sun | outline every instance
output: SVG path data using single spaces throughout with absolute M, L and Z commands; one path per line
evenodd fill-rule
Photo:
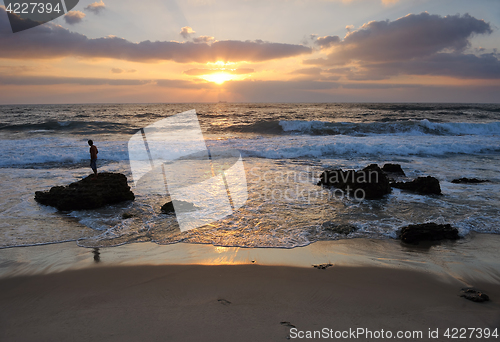
M 227 81 L 235 79 L 234 75 L 228 73 L 222 72 L 219 72 L 215 73 L 202 76 L 200 77 L 210 82 L 213 82 L 217 84 L 222 84 Z

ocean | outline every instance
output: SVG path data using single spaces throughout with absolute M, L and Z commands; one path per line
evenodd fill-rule
M 500 234 L 500 104 L 347 104 L 338 103 L 316 104 L 249 104 L 217 103 L 212 104 L 93 104 L 71 105 L 18 105 L 0 106 L 0 137 L 2 149 L 0 156 L 0 248 L 35 245 L 73 241 L 81 247 L 106 247 L 147 241 L 162 244 L 184 242 L 236 247 L 267 247 L 290 248 L 305 246 L 317 241 L 359 238 L 396 239 L 398 229 L 404 225 L 427 222 L 449 223 L 458 228 L 461 236 L 466 237 L 473 233 Z M 160 207 L 169 200 L 167 196 L 152 194 L 134 186 L 127 147 L 129 139 L 142 128 L 172 115 L 194 109 L 196 111 L 208 149 L 236 149 L 243 158 L 249 197 L 244 206 L 225 218 L 199 228 L 181 232 L 174 215 L 161 214 Z M 443 196 L 424 196 L 396 189 L 381 200 L 357 200 L 316 185 L 323 170 L 329 168 L 360 169 L 372 163 L 399 163 L 409 178 L 430 175 L 439 179 Z M 34 191 L 47 190 L 56 185 L 66 185 L 90 175 L 87 139 L 92 139 L 99 150 L 98 168 L 100 172 L 119 172 L 125 174 L 136 197 L 135 201 L 87 211 L 59 212 L 53 208 L 40 205 L 34 201 Z M 453 184 L 451 180 L 462 177 L 486 179 L 490 182 L 478 184 Z M 348 234 L 332 230 L 331 226 L 354 227 Z M 123 212 L 132 212 L 134 217 L 122 218 Z

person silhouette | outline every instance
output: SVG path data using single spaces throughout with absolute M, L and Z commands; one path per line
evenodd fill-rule
M 96 165 L 98 150 L 96 146 L 94 145 L 92 140 L 88 140 L 88 143 L 90 147 L 90 159 L 91 157 L 90 166 L 94 173 L 95 177 L 97 177 L 97 165 Z

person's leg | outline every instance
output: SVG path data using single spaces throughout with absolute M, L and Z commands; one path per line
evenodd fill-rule
M 91 167 L 93 171 L 95 176 L 97 176 L 97 172 L 96 159 L 92 159 L 91 162 Z

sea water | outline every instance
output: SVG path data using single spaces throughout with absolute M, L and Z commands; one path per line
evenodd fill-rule
M 112 246 L 145 241 L 166 244 L 181 242 L 202 243 L 225 246 L 294 248 L 317 241 L 364 237 L 393 240 L 401 226 L 426 222 L 449 223 L 458 228 L 462 237 L 474 232 L 500 234 L 500 105 L 474 104 L 220 104 L 154 104 L 24 105 L 0 106 L 0 137 L 2 149 L 0 156 L 0 248 L 72 241 L 84 247 Z M 135 187 L 127 148 L 129 139 L 142 128 L 167 117 L 192 109 L 196 110 L 208 150 L 235 149 L 242 154 L 249 196 L 245 205 L 223 219 L 196 229 L 181 232 L 175 216 L 162 214 L 160 208 L 170 198 Z M 56 185 L 66 185 L 90 175 L 87 139 L 92 139 L 99 149 L 98 166 L 100 172 L 121 172 L 127 176 L 136 200 L 93 210 L 61 212 L 34 202 L 34 191 L 47 190 Z M 425 196 L 395 189 L 381 200 L 362 200 L 316 185 L 323 170 L 329 168 L 360 169 L 372 163 L 399 163 L 409 178 L 430 175 L 439 179 L 443 196 Z M 486 179 L 490 182 L 478 184 L 453 184 L 451 180 L 462 177 Z M 330 228 L 339 226 L 353 227 L 352 231 L 343 232 Z M 132 218 L 121 218 L 124 212 L 134 213 Z

